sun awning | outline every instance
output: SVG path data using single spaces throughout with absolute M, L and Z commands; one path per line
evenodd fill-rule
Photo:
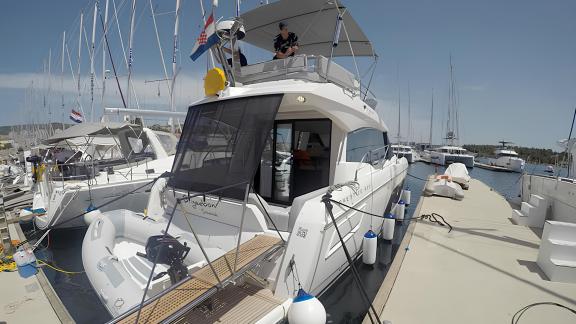
M 68 139 L 80 137 L 100 135 L 106 135 L 115 134 L 122 129 L 130 127 L 141 128 L 141 127 L 137 125 L 133 125 L 125 123 L 109 122 L 105 123 L 84 123 L 72 126 L 60 132 L 55 134 L 49 138 L 43 141 L 44 144 L 52 144 L 60 142 Z
M 266 50 L 273 51 L 273 40 L 279 32 L 278 26 L 279 22 L 286 22 L 290 31 L 297 34 L 300 46 L 299 54 L 330 56 L 338 12 L 344 12 L 345 8 L 341 3 L 334 0 L 281 0 L 276 2 L 256 8 L 241 15 L 247 33 L 243 41 L 255 46 Z M 360 27 L 346 10 L 343 19 L 344 25 L 340 31 L 339 44 L 334 50 L 334 56 L 375 56 L 372 45 Z

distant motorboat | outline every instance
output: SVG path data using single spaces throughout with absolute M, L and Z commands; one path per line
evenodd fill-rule
M 512 142 L 500 141 L 501 146 L 495 150 L 495 157 L 489 160 L 490 165 L 505 168 L 511 170 L 515 172 L 521 172 L 524 170 L 525 162 L 522 158 L 519 157 L 518 153 L 511 148 L 506 145 Z M 553 167 L 551 171 L 553 173 Z
M 545 172 L 550 173 L 554 173 L 555 171 L 553 166 L 551 165 L 547 165 L 545 171 Z

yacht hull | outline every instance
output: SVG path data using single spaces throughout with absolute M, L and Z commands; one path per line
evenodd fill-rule
M 510 157 L 497 157 L 499 158 L 494 158 L 490 159 L 490 165 L 501 167 L 520 173 L 524 171 L 525 162 L 524 160 L 520 158 Z
M 521 197 L 523 202 L 529 202 L 532 194 L 545 198 L 550 206 L 547 218 L 556 221 L 576 223 L 576 202 L 574 199 L 574 193 L 576 193 L 576 180 L 572 179 L 548 176 L 528 174 L 523 174 L 521 184 Z
M 470 155 L 451 154 L 447 153 L 435 152 L 431 152 L 430 159 L 431 163 L 446 166 L 453 163 L 460 163 L 464 164 L 468 168 L 474 168 L 474 156 Z

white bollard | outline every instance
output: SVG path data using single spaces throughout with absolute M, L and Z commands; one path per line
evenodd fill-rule
M 391 213 L 389 213 L 385 215 L 383 224 L 382 235 L 383 239 L 388 240 L 392 240 L 394 236 L 395 219 L 395 215 Z
M 405 213 L 405 204 L 403 200 L 400 200 L 396 205 L 395 211 L 396 219 L 396 220 L 401 221 L 405 220 L 404 219 Z
M 377 236 L 371 229 L 365 233 L 363 240 L 363 253 L 362 257 L 363 263 L 368 265 L 372 265 L 376 262 L 377 254 Z
M 405 205 L 410 205 L 411 201 L 411 191 L 409 190 L 403 189 L 401 195 L 401 200 L 404 201 Z

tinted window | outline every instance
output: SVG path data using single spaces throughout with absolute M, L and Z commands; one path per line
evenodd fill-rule
M 346 160 L 349 162 L 368 162 L 380 160 L 385 157 L 386 152 L 387 138 L 386 134 L 378 130 L 371 128 L 362 128 L 349 133 L 347 137 Z

